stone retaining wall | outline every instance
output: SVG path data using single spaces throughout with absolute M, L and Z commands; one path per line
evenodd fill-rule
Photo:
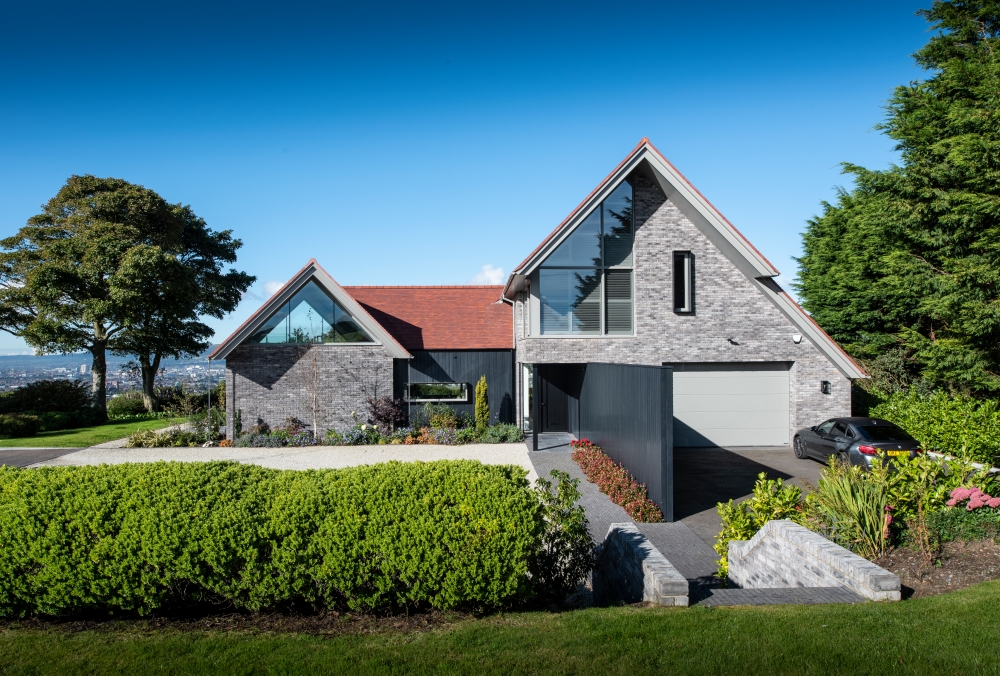
M 870 600 L 900 601 L 900 580 L 897 576 L 806 528 L 786 520 L 770 520 L 750 541 L 730 541 L 729 546 L 729 579 L 741 588 L 839 587 L 847 587 Z
M 598 605 L 645 602 L 661 606 L 688 606 L 688 582 L 660 552 L 648 540 L 633 523 L 614 523 L 610 526 L 593 571 L 592 579 L 594 602 Z

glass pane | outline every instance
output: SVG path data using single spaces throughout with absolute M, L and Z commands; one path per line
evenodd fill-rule
M 247 341 L 251 343 L 286 343 L 287 315 L 288 317 L 287 302 L 280 309 L 267 320 Z
M 324 342 L 373 342 L 369 335 L 335 302 L 335 310 L 336 320 L 331 331 L 324 335 Z
M 597 334 L 600 330 L 600 271 L 591 269 L 559 270 L 541 269 L 539 281 L 541 305 L 541 334 Z
M 467 401 L 467 387 L 465 383 L 409 383 L 409 401 Z
M 632 196 L 632 186 L 625 180 L 602 204 L 604 215 L 604 230 L 605 266 L 632 265 L 633 219 Z
M 600 239 L 600 208 L 594 210 L 544 262 L 543 266 L 592 266 L 597 267 L 601 265 Z
M 257 331 L 250 337 L 249 342 L 256 343 L 309 343 L 332 342 L 374 342 L 339 305 L 320 287 L 311 279 Z
M 288 337 L 286 342 L 299 343 L 310 343 L 323 342 L 324 337 L 334 322 L 334 301 L 311 280 L 297 292 L 289 301 Z
M 606 334 L 631 335 L 633 331 L 632 326 L 632 270 L 608 270 L 605 277 L 606 297 Z

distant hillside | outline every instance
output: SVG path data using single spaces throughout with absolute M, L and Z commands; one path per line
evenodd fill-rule
M 92 363 L 91 353 L 75 353 L 66 355 L 47 355 L 43 356 L 25 355 L 14 355 L 0 356 L 0 372 L 11 370 L 31 370 L 64 368 L 76 371 L 82 365 L 86 365 L 88 373 Z M 207 356 L 218 346 L 214 345 L 197 357 L 177 360 L 173 359 L 167 359 L 162 362 L 162 367 L 181 366 L 198 363 L 203 364 L 207 362 Z M 107 354 L 107 370 L 109 374 L 117 373 L 131 358 L 127 357 L 121 357 Z M 224 361 L 212 361 L 213 372 L 215 367 L 224 368 Z

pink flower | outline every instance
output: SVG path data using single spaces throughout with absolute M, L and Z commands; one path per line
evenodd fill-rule
M 969 498 L 972 495 L 973 491 L 967 488 L 962 487 L 954 488 L 951 494 L 952 499 L 954 499 L 958 501 L 962 501 Z
M 987 502 L 988 507 L 995 509 L 1000 507 L 1000 497 L 998 497 L 989 499 Z

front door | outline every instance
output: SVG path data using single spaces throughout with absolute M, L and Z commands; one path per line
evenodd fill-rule
M 557 384 L 542 378 L 542 397 L 540 402 L 542 409 L 542 421 L 541 432 L 569 432 L 569 399 L 568 394 L 559 388 Z

